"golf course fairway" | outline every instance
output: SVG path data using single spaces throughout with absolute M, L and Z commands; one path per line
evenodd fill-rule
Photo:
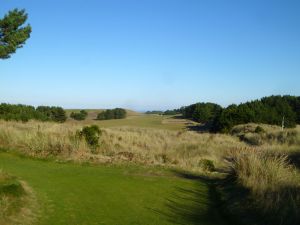
M 174 175 L 170 172 L 166 173 L 158 169 L 133 166 L 82 165 L 71 163 L 64 163 L 26 158 L 9 153 L 0 152 L 0 169 L 13 175 L 26 182 L 33 190 L 36 196 L 38 204 L 37 217 L 37 224 L 61 225 L 69 224 L 88 225 L 92 224 L 119 225 L 181 224 L 220 225 L 225 224 L 217 209 L 214 199 L 207 183 L 200 179 Z

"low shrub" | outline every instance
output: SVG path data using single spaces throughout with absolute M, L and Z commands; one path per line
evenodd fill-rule
M 88 145 L 93 148 L 97 148 L 99 145 L 99 139 L 102 132 L 101 131 L 97 125 L 90 125 L 92 126 L 87 126 L 83 127 L 81 131 L 78 132 L 78 134 L 80 137 L 84 137 L 85 140 Z
M 213 161 L 208 159 L 201 159 L 199 162 L 199 167 L 203 170 L 209 172 L 211 172 L 215 171 L 215 167 Z
M 81 120 L 85 120 L 87 116 L 87 112 L 85 110 L 81 110 L 81 111 L 77 113 L 78 112 L 72 112 L 70 115 L 70 117 L 74 119 L 79 121 Z
M 258 126 L 256 127 L 254 132 L 257 133 L 263 133 L 266 131 L 260 126 Z

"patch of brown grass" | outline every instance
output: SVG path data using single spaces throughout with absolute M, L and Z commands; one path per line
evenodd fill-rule
M 32 224 L 36 221 L 38 208 L 37 201 L 35 196 L 32 190 L 24 181 L 20 181 L 16 178 L 0 170 L 0 225 L 28 225 Z

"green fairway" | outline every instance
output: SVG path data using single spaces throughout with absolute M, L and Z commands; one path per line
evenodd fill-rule
M 81 224 L 110 224 L 114 225 L 123 224 L 134 225 L 149 224 L 185 224 L 218 225 L 225 224 L 214 206 L 214 197 L 205 182 L 194 178 L 180 178 L 168 172 L 163 172 L 158 170 L 141 168 L 136 166 L 85 166 L 68 163 L 60 163 L 30 159 L 7 153 L 0 153 L 0 169 L 19 177 L 30 185 L 36 194 L 40 208 L 38 224 Z M 155 175 L 155 171 L 165 176 Z
M 89 117 L 85 120 L 81 121 L 77 121 L 72 119 L 68 119 L 67 123 L 71 124 L 75 124 L 86 125 L 95 124 L 99 126 L 100 127 L 108 128 L 113 127 L 120 127 L 124 126 L 128 127 L 151 128 L 161 129 L 174 130 L 180 130 L 184 129 L 188 126 L 193 124 L 194 122 L 185 119 L 181 119 L 173 118 L 173 116 L 150 115 L 144 114 L 140 114 L 136 115 L 131 115 L 124 119 L 99 120 L 96 120 L 91 117 Z
M 184 128 L 186 124 L 180 122 L 176 123 L 168 123 L 168 120 L 167 120 L 170 116 L 151 115 L 147 115 L 143 114 L 145 115 L 131 116 L 127 117 L 126 119 L 110 120 L 97 121 L 97 124 L 101 127 L 113 127 L 128 126 L 132 127 L 151 128 L 164 129 L 175 130 L 179 130 Z

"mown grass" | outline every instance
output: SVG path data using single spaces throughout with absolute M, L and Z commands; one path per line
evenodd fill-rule
M 137 166 L 85 166 L 68 163 L 59 163 L 23 158 L 7 153 L 0 153 L 0 167 L 27 181 L 37 194 L 40 210 L 37 224 L 98 224 L 120 224 L 124 225 L 143 224 L 189 224 L 216 225 L 226 224 L 220 215 L 211 196 L 207 183 L 200 180 L 179 177 L 167 171 L 160 169 L 150 169 Z

